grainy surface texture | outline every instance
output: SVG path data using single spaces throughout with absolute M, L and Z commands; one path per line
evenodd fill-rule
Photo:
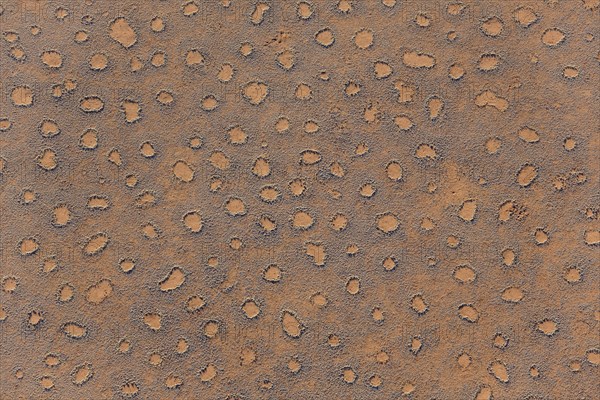
M 405 0 L 0 0 L 0 335 L 0 399 L 281 399 L 596 400 L 600 398 L 599 157 L 600 0 L 409 1 Z

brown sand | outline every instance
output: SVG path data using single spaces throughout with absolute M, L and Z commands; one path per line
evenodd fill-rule
M 599 223 L 600 123 L 600 0 L 74 0 L 0 0 L 0 399 L 8 399 L 374 399 L 599 399 L 600 329 Z

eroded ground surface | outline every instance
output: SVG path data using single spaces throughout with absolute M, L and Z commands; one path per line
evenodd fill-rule
M 598 0 L 425 1 L 379 0 L 147 0 L 0 0 L 0 199 L 1 203 L 0 250 L 0 397 L 4 399 L 362 399 L 598 399 L 600 354 L 599 255 L 599 75 L 600 5 Z

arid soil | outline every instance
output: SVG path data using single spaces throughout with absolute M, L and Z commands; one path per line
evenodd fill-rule
M 600 399 L 600 0 L 0 0 L 0 399 L 236 399 L 595 400 Z

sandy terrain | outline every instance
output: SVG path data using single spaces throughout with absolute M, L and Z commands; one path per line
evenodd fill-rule
M 598 400 L 600 391 L 600 158 L 600 0 L 300 0 L 0 0 L 0 399 L 253 399 Z

